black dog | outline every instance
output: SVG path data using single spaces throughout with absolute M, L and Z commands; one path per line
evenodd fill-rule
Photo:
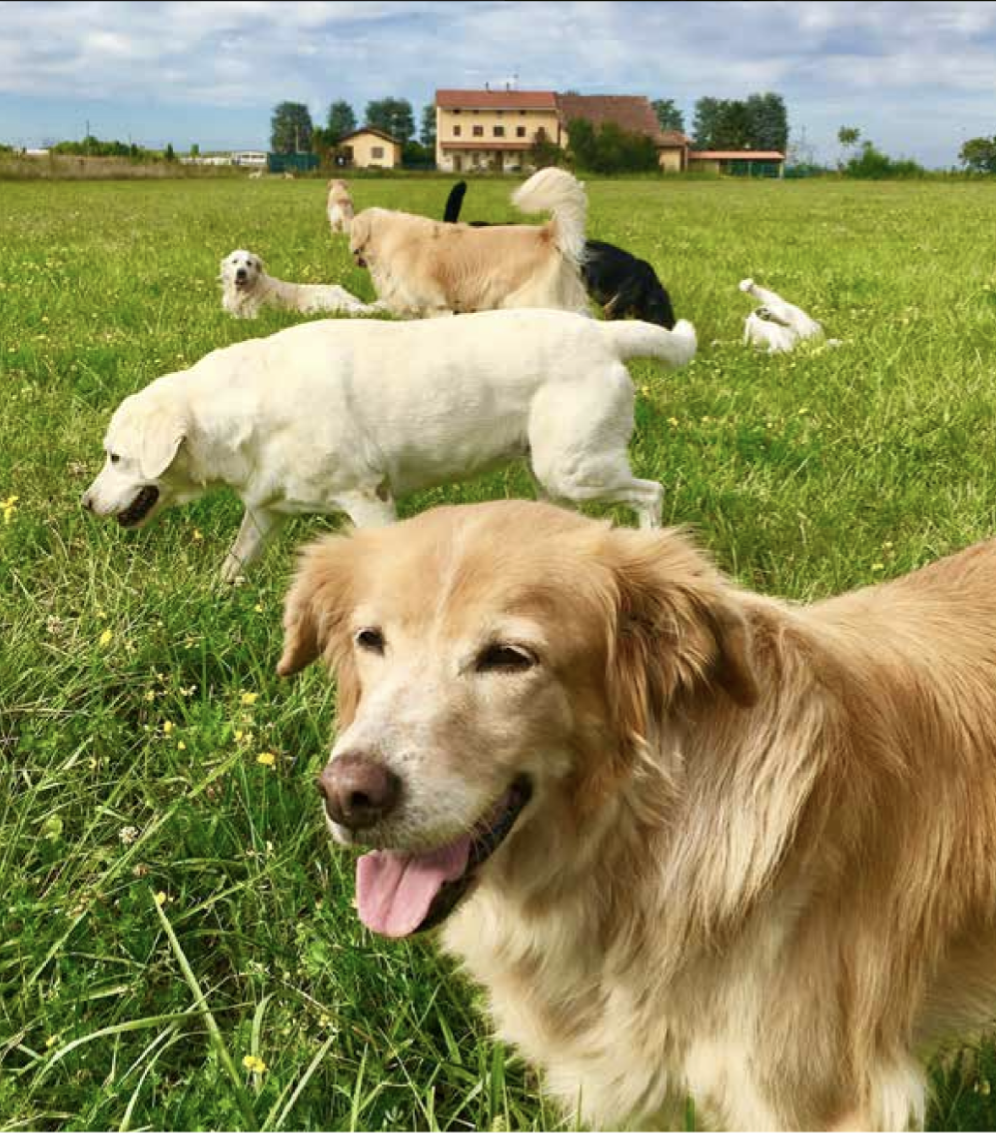
M 658 279 L 650 264 L 613 245 L 601 241 L 587 240 L 581 274 L 590 297 L 601 306 L 605 317 L 611 319 L 636 318 L 672 329 L 676 323 L 669 295 Z M 467 188 L 466 182 L 460 181 L 451 189 L 444 211 L 444 222 L 457 223 Z M 472 226 L 485 226 L 487 222 L 472 222 Z

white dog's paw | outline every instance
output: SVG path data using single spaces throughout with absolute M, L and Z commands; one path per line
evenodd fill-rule
M 739 289 L 743 292 L 748 293 L 752 291 L 755 285 L 753 278 L 746 278 L 739 283 Z
M 242 561 L 230 555 L 226 557 L 221 570 L 220 577 L 222 582 L 229 585 L 239 585 L 245 581 L 242 571 Z

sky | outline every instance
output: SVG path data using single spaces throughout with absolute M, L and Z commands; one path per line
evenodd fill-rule
M 951 167 L 965 138 L 996 133 L 996 0 L 915 3 L 788 0 L 700 2 L 505 2 L 462 0 L 396 2 L 321 0 L 226 0 L 115 2 L 104 0 L 6 0 L 0 3 L 0 142 L 31 146 L 91 133 L 154 147 L 267 148 L 271 110 L 280 100 L 304 101 L 319 125 L 333 99 L 349 100 L 361 122 L 366 102 L 386 95 L 410 99 L 417 119 L 437 87 L 475 88 L 515 81 L 520 89 L 574 90 L 587 94 L 637 94 L 676 100 L 690 129 L 695 101 L 701 97 L 740 98 L 757 91 L 775 90 L 787 100 L 792 138 L 815 160 L 836 161 L 838 128 L 852 125 L 891 155 L 912 157 L 931 167 Z

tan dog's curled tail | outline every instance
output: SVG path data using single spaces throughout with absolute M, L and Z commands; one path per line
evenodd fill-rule
M 556 244 L 563 256 L 579 267 L 584 258 L 587 203 L 584 185 L 566 171 L 553 167 L 539 170 L 512 194 L 512 204 L 522 212 L 530 214 L 545 211 L 552 213 Z
M 611 339 L 620 360 L 625 361 L 634 358 L 654 358 L 663 361 L 671 368 L 678 368 L 685 365 L 694 358 L 697 348 L 697 338 L 694 326 L 688 320 L 680 319 L 671 331 L 657 325 L 636 320 L 602 321 L 597 324 L 601 333 Z

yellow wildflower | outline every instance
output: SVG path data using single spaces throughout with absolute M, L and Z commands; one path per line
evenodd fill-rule
M 872 564 L 870 568 L 872 572 L 879 572 L 884 570 L 884 564 L 880 562 Z
M 241 695 L 240 701 L 243 706 L 250 706 L 254 705 L 259 695 L 258 693 L 244 692 Z
M 46 1049 L 50 1049 L 54 1046 L 60 1041 L 58 1035 L 51 1035 L 46 1041 Z
M 678 419 L 674 417 L 670 417 L 668 420 L 669 425 L 673 427 L 678 427 L 679 423 Z
M 163 891 L 159 891 L 155 896 L 155 900 L 157 905 L 161 908 L 167 901 L 167 894 Z
M 257 603 L 254 607 L 255 612 L 260 613 L 264 612 L 264 608 L 262 603 Z
M 106 647 L 111 641 L 113 637 L 113 632 L 108 628 L 102 632 L 99 638 L 99 645 L 102 647 Z
M 243 1060 L 243 1066 L 250 1072 L 261 1075 L 266 1072 L 267 1066 L 263 1060 L 257 1056 L 249 1054 L 244 1056 Z
M 11 495 L 6 500 L 0 501 L 0 509 L 3 513 L 4 524 L 9 524 L 13 515 L 16 510 L 16 505 L 19 499 L 18 495 Z
M 193 532 L 193 541 L 199 541 L 203 540 L 203 534 L 199 529 L 195 528 Z
M 180 751 L 186 750 L 186 745 L 183 741 L 179 741 L 176 748 Z
M 271 752 L 263 752 L 258 755 L 256 762 L 267 767 L 273 767 L 276 762 L 276 755 Z
M 170 735 L 174 729 L 174 724 L 168 720 L 163 723 L 163 731 L 164 735 Z

